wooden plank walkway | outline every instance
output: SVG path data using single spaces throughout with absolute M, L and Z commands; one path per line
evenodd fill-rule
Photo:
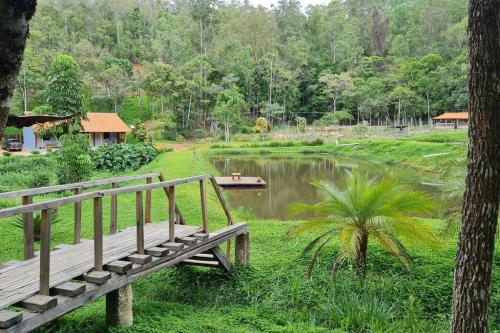
M 31 259 L 0 269 L 0 309 L 17 303 L 39 292 L 40 259 L 36 257 Z M 82 275 L 94 268 L 94 246 L 92 241 L 85 241 L 79 244 L 73 245 L 51 252 L 50 279 L 50 287 L 53 287 Z M 104 236 L 103 247 L 103 265 L 107 264 L 132 254 L 136 252 L 136 228 L 132 227 L 114 235 Z M 144 225 L 144 243 L 146 249 L 160 245 L 169 241 L 168 223 L 156 223 Z M 175 237 L 187 237 L 197 232 L 201 229 L 195 226 L 175 225 Z

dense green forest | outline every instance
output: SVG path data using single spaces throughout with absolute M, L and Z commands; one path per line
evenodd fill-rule
M 228 99 L 241 101 L 235 127 L 253 123 L 256 117 L 265 116 L 272 125 L 292 123 L 300 116 L 311 122 L 332 111 L 348 111 L 355 121 L 363 120 L 375 125 L 399 121 L 426 122 L 429 117 L 447 111 L 465 110 L 467 106 L 466 0 L 333 0 L 327 5 L 319 5 L 302 8 L 298 0 L 280 0 L 277 6 L 269 8 L 251 6 L 247 1 L 185 0 L 41 0 L 30 28 L 30 35 L 16 91 L 16 111 L 43 109 L 50 95 L 51 63 L 57 55 L 64 54 L 72 57 L 78 62 L 82 85 L 82 109 L 88 111 L 114 110 L 120 112 L 123 102 L 132 103 L 143 120 L 153 116 L 166 127 L 173 127 L 188 136 L 196 131 L 212 132 L 228 118 L 219 104 L 224 106 Z

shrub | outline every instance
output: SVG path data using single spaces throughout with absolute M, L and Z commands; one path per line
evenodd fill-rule
M 59 182 L 63 184 L 68 183 L 79 182 L 87 180 L 91 178 L 94 169 L 94 165 L 90 156 L 91 152 L 89 141 L 90 139 L 88 135 L 84 134 L 67 134 L 60 137 L 59 140 L 60 147 L 55 155 L 59 164 L 58 169 L 58 174 Z
M 260 117 L 256 119 L 255 130 L 256 132 L 261 134 L 267 132 L 268 130 L 268 123 L 267 119 L 263 117 Z
M 316 139 L 312 141 L 303 141 L 302 144 L 304 146 L 320 146 L 324 144 L 324 141 L 321 139 Z
M 139 142 L 143 142 L 150 141 L 150 138 L 144 125 L 141 121 L 140 119 L 135 119 L 134 122 L 134 126 L 131 133 L 134 138 Z
M 13 154 L 7 151 L 5 151 L 1 154 L 6 157 L 9 157 Z
M 92 155 L 92 159 L 97 169 L 110 170 L 114 171 L 135 170 L 155 159 L 159 152 L 150 144 L 146 143 L 132 145 L 128 144 L 110 145 L 101 146 L 94 150 Z
M 36 150 L 31 151 L 31 154 L 34 155 L 39 155 L 40 153 L 40 151 Z
M 179 143 L 182 143 L 184 140 L 184 136 L 179 134 L 178 136 L 177 134 L 175 141 Z
M 40 156 L 14 156 L 7 158 L 0 158 L 0 192 L 12 191 L 24 188 L 54 185 L 56 178 L 57 166 L 56 159 L 46 156 L 38 155 Z
M 302 117 L 296 117 L 296 121 L 297 127 L 298 128 L 300 132 L 305 132 L 306 126 L 307 126 L 307 122 L 306 118 Z

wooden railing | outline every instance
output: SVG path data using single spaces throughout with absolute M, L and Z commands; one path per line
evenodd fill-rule
M 40 252 L 40 294 L 48 296 L 50 287 L 50 276 L 51 218 L 52 211 L 62 206 L 69 204 L 75 205 L 75 224 L 81 223 L 81 203 L 88 200 L 93 200 L 94 255 L 94 270 L 103 271 L 103 241 L 104 237 L 103 226 L 103 200 L 106 196 L 111 198 L 111 224 L 114 228 L 110 228 L 110 233 L 115 233 L 117 229 L 117 200 L 120 194 L 135 193 L 136 213 L 137 246 L 136 250 L 138 254 L 144 254 L 144 225 L 146 221 L 151 222 L 151 192 L 156 189 L 163 189 L 167 196 L 169 204 L 169 242 L 175 242 L 175 224 L 180 223 L 181 216 L 175 200 L 175 190 L 176 186 L 189 183 L 199 182 L 200 192 L 202 231 L 208 233 L 207 207 L 206 200 L 206 181 L 210 181 L 213 187 L 226 216 L 228 225 L 234 224 L 232 218 L 220 189 L 212 175 L 204 175 L 166 181 L 161 174 L 152 174 L 106 179 L 83 183 L 54 186 L 59 192 L 61 188 L 70 189 L 78 189 L 95 185 L 114 184 L 121 182 L 147 178 L 147 184 L 135 185 L 121 188 L 114 186 L 110 189 L 84 193 L 79 192 L 71 196 L 36 203 L 28 202 L 31 200 L 23 200 L 23 205 L 0 210 L 0 218 L 10 217 L 21 214 L 32 217 L 34 212 L 41 211 Z M 21 193 L 17 197 L 30 197 L 36 194 L 53 192 L 47 187 L 42 191 L 38 189 L 18 191 Z M 24 253 L 27 246 L 32 248 L 33 240 L 26 242 L 26 229 L 25 232 Z M 143 192 L 146 192 L 146 215 L 143 210 Z M 155 175 L 159 176 L 160 181 L 153 183 L 151 178 Z M 13 192 L 9 192 L 8 198 L 16 197 Z M 78 232 L 80 232 L 80 225 L 78 225 Z M 33 234 L 33 229 L 28 232 Z

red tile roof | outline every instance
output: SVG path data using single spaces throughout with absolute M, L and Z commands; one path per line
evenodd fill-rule
M 83 128 L 83 132 L 88 133 L 105 133 L 103 132 L 115 133 L 130 132 L 130 129 L 116 113 L 87 113 L 87 120 L 82 120 L 81 124 Z
M 468 120 L 468 112 L 454 112 L 456 113 L 451 112 L 447 112 L 439 116 L 432 118 L 434 120 Z

